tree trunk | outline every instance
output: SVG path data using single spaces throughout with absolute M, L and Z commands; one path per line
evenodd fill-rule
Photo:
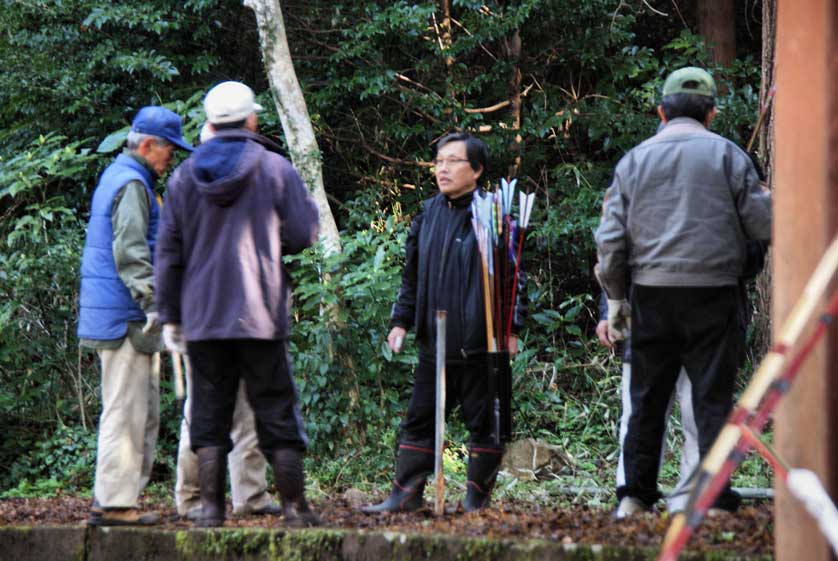
M 504 49 L 506 57 L 512 64 L 508 78 L 507 87 L 510 104 L 510 114 L 512 118 L 512 129 L 515 133 L 515 137 L 511 147 L 512 152 L 515 156 L 513 162 L 509 167 L 508 174 L 509 178 L 517 176 L 520 170 L 522 159 L 521 110 L 522 99 L 521 90 L 521 73 L 519 63 L 521 52 L 521 40 L 519 30 L 515 29 L 504 41 Z
M 697 0 L 697 14 L 699 33 L 704 39 L 715 63 L 727 66 L 734 60 L 736 54 L 735 33 L 735 19 L 734 0 Z
M 767 186 L 773 191 L 774 169 L 773 155 L 774 151 L 774 121 L 773 100 L 769 94 L 774 86 L 776 25 L 776 0 L 763 0 L 762 9 L 762 73 L 760 93 L 760 110 L 768 103 L 768 108 L 759 133 L 758 155 L 765 173 Z M 769 251 L 766 257 L 766 264 L 762 273 L 757 278 L 753 336 L 751 351 L 755 358 L 765 356 L 771 344 L 771 321 L 772 263 L 773 252 Z
M 776 0 L 762 0 L 762 56 L 760 102 L 762 106 L 774 101 L 769 101 L 769 93 L 774 87 L 776 27 Z M 774 137 L 774 110 L 768 109 L 759 137 L 759 152 L 767 178 L 768 185 L 773 187 L 773 164 L 772 160 Z
M 327 252 L 332 253 L 341 251 L 339 235 L 335 220 L 328 203 L 323 181 L 321 156 L 303 94 L 293 66 L 279 0 L 244 0 L 244 5 L 255 12 L 259 33 L 262 54 L 272 93 L 281 122 L 292 161 L 315 200 L 320 214 L 321 235 Z

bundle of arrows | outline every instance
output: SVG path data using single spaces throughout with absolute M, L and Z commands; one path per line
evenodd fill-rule
M 483 293 L 490 378 L 490 393 L 494 418 L 495 442 L 507 441 L 511 435 L 511 373 L 509 362 L 508 346 L 511 335 L 517 292 L 521 270 L 520 263 L 523 244 L 530 221 L 535 195 L 519 192 L 518 219 L 513 218 L 513 204 L 517 180 L 501 179 L 499 188 L 492 192 L 475 191 L 472 203 L 472 224 L 478 244 L 482 267 Z

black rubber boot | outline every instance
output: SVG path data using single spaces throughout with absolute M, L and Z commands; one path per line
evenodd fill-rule
M 361 511 L 368 514 L 395 512 L 408 512 L 415 511 L 421 508 L 423 504 L 423 493 L 428 475 L 433 472 L 434 464 L 434 454 L 432 448 L 402 442 L 399 447 L 396 469 L 396 477 L 393 483 L 391 494 L 382 503 L 361 507 Z
M 295 527 L 309 527 L 322 525 L 319 517 L 312 511 L 305 498 L 304 489 L 303 452 L 289 448 L 275 449 L 271 454 L 271 461 L 281 501 L 282 515 L 287 525 Z
M 226 457 L 228 451 L 226 447 L 205 447 L 197 449 L 196 453 L 198 457 L 198 471 L 202 509 L 200 515 L 194 520 L 194 525 L 198 527 L 216 527 L 224 525 L 225 516 Z
M 485 446 L 471 446 L 469 450 L 469 460 L 467 470 L 467 489 L 463 505 L 465 512 L 472 512 L 484 508 L 488 505 L 496 479 L 504 449 Z
M 715 515 L 722 512 L 733 513 L 737 511 L 741 505 L 742 499 L 740 494 L 732 489 L 728 483 L 716 499 L 709 510 L 708 514 Z

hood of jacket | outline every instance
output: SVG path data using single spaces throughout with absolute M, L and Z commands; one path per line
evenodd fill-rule
M 193 161 L 191 168 L 191 175 L 197 190 L 211 202 L 219 206 L 230 206 L 250 183 L 250 178 L 259 164 L 260 158 L 266 149 L 281 154 L 279 146 L 263 136 L 244 129 L 218 131 L 214 137 L 197 148 L 191 157 Z

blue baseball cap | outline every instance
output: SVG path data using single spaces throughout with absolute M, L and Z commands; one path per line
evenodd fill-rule
M 182 120 L 177 114 L 170 110 L 160 106 L 146 106 L 139 111 L 132 122 L 131 131 L 156 136 L 165 139 L 181 149 L 188 151 L 193 151 L 194 147 L 183 138 L 182 131 Z

